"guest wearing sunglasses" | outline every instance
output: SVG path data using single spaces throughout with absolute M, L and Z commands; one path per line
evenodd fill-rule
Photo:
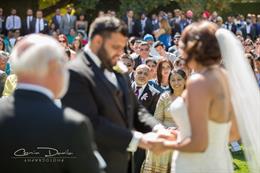
M 139 46 L 139 55 L 138 57 L 134 59 L 135 63 L 134 69 L 138 68 L 136 67 L 142 64 L 145 64 L 146 59 L 149 57 L 150 51 L 150 47 L 148 43 L 146 42 L 142 42 Z

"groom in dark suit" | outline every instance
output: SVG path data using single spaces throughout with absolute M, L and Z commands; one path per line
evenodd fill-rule
M 18 78 L 17 88 L 13 95 L 0 100 L 0 135 L 1 139 L 0 146 L 0 153 L 1 172 L 15 173 L 19 172 L 36 173 L 65 173 L 100 173 L 99 163 L 97 158 L 100 158 L 93 140 L 91 123 L 85 116 L 69 108 L 61 109 L 55 104 L 54 99 L 62 96 L 68 86 L 67 70 L 65 68 L 65 53 L 63 49 L 56 40 L 48 36 L 38 35 L 33 34 L 24 38 L 14 47 L 11 59 L 13 63 L 13 67 Z
M 106 173 L 126 173 L 130 156 L 128 152 L 135 152 L 138 146 L 148 150 L 151 146 L 147 143 L 155 133 L 147 133 L 158 123 L 147 111 L 144 107 L 140 105 L 131 89 L 128 74 L 122 74 L 114 70 L 114 68 L 119 58 L 122 53 L 127 41 L 127 26 L 121 21 L 114 17 L 99 17 L 91 24 L 89 34 L 90 42 L 85 48 L 83 53 L 74 61 L 69 65 L 70 71 L 70 84 L 68 92 L 62 100 L 62 103 L 79 111 L 89 117 L 95 129 L 95 138 L 99 151 L 104 158 L 107 164 Z M 142 133 L 136 131 L 141 131 Z

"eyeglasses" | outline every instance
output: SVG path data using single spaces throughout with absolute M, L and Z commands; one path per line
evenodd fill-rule
M 149 51 L 148 47 L 147 49 L 140 49 L 140 51 Z
M 150 67 L 154 68 L 157 66 L 154 64 L 152 65 L 148 65 L 148 67 L 149 67 L 152 68 Z
M 138 70 L 137 75 L 142 75 L 143 74 L 145 76 L 149 76 L 149 72 L 144 71 L 146 72 L 143 71 L 139 71 Z
M 66 40 L 59 40 L 60 43 L 66 43 Z

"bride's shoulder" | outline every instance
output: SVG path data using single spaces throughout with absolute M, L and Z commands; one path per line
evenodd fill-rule
M 187 84 L 193 84 L 202 83 L 206 81 L 206 77 L 203 75 L 199 73 L 193 73 L 187 80 Z
M 198 91 L 202 90 L 206 91 L 205 90 L 209 85 L 209 81 L 207 77 L 206 76 L 199 73 L 195 73 L 191 75 L 187 80 L 186 86 L 187 90 L 194 90 Z

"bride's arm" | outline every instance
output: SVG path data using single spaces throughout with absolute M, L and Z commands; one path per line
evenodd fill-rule
M 192 134 L 190 138 L 187 138 L 183 140 L 179 143 L 173 142 L 165 142 L 164 144 L 166 148 L 171 149 L 175 149 L 180 151 L 189 152 L 202 152 L 206 150 L 208 145 L 208 112 L 210 104 L 211 96 L 210 97 L 209 87 L 210 87 L 207 80 L 201 75 L 194 75 L 190 77 L 190 78 L 187 82 L 187 95 L 185 98 L 186 103 L 188 108 L 189 120 L 190 118 L 191 132 Z
M 230 142 L 239 140 L 240 138 L 240 136 L 237 123 L 235 115 L 233 108 L 232 107 L 231 119 L 231 123 L 232 121 L 231 127 L 229 139 Z

